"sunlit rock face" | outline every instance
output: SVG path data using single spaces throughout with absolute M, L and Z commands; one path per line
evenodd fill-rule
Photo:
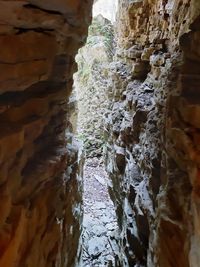
M 74 76 L 74 86 L 76 95 L 78 116 L 77 125 L 77 137 L 80 142 L 82 142 L 86 157 L 101 157 L 103 153 L 103 149 L 105 145 L 104 132 L 104 116 L 108 111 L 109 105 L 108 96 L 110 88 L 109 80 L 108 76 L 109 72 L 109 64 L 113 61 L 114 45 L 114 36 L 113 26 L 109 20 L 100 15 L 93 18 L 92 24 L 89 28 L 89 32 L 86 45 L 80 49 L 76 59 L 78 66 L 78 71 Z
M 80 203 L 81 199 L 77 176 L 77 149 L 72 145 L 71 126 L 68 120 L 70 109 L 68 105 L 68 97 L 71 93 L 72 83 L 72 75 L 76 68 L 74 58 L 78 49 L 85 41 L 87 34 L 87 29 L 90 22 L 91 1 L 67 0 L 32 0 L 28 1 L 1 1 L 0 6 L 0 140 L 0 195 L 1 199 L 0 208 L 0 267 L 34 267 L 73 266 L 76 257 L 76 253 L 80 230 L 79 222 L 80 216 Z
M 199 170 L 200 164 L 199 159 L 200 95 L 199 91 L 200 81 L 200 1 L 177 0 L 163 1 L 147 1 L 143 0 L 135 1 L 120 0 L 117 18 L 117 49 L 111 73 L 111 80 L 113 84 L 113 92 L 110 100 L 112 104 L 110 115 L 106 122 L 106 128 L 105 133 L 108 139 L 106 163 L 106 167 L 112 179 L 112 186 L 110 186 L 110 193 L 116 205 L 121 233 L 121 246 L 124 253 L 124 266 L 175 267 L 198 267 L 200 260 L 200 216 L 199 205 L 200 201 L 199 186 Z

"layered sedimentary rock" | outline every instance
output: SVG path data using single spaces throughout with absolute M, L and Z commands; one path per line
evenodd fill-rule
M 200 227 L 199 162 L 200 92 L 199 93 L 200 79 L 200 1 L 176 0 L 157 1 L 137 0 L 130 1 L 121 0 L 119 6 L 117 28 L 117 49 L 114 62 L 111 67 L 111 81 L 113 85 L 113 90 L 111 99 L 112 109 L 109 117 L 106 121 L 106 133 L 108 141 L 106 160 L 106 166 L 112 180 L 112 186 L 110 186 L 110 193 L 117 208 L 119 223 L 121 230 L 121 243 L 122 251 L 126 256 L 123 261 L 123 266 L 198 267 L 200 260 Z
M 0 194 L 1 198 L 0 209 L 0 267 L 28 267 L 73 266 L 76 256 L 77 245 L 80 231 L 79 220 L 80 204 L 81 198 L 76 177 L 77 167 L 77 151 L 72 142 L 71 126 L 68 119 L 69 115 L 68 99 L 72 88 L 72 75 L 76 68 L 74 58 L 78 48 L 85 42 L 88 26 L 90 22 L 91 1 L 67 0 L 32 0 L 28 1 L 0 1 L 0 8 L 0 144 Z

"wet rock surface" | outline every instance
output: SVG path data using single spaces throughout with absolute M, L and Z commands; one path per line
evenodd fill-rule
M 97 158 L 87 159 L 84 170 L 84 191 L 83 195 L 84 211 L 83 222 L 82 245 L 82 263 L 81 267 L 98 267 L 107 266 L 111 267 L 118 266 L 117 261 L 119 249 L 118 248 L 117 242 L 119 238 L 118 226 L 115 213 L 114 206 L 109 196 L 107 186 L 108 182 L 108 178 L 101 161 Z

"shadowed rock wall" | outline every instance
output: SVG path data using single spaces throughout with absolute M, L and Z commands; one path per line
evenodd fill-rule
M 111 99 L 112 109 L 109 117 L 106 121 L 106 133 L 108 141 L 106 160 L 106 167 L 112 179 L 112 186 L 110 186 L 110 193 L 116 205 L 121 233 L 121 243 L 122 251 L 126 256 L 123 261 L 124 266 L 198 267 L 200 260 L 200 238 L 199 234 L 200 224 L 199 163 L 200 91 L 199 93 L 200 81 L 200 1 L 177 0 L 155 1 L 140 0 L 136 1 L 121 0 L 119 6 L 117 28 L 117 50 L 111 70 L 111 80 L 113 84 L 113 91 Z
M 76 68 L 74 58 L 78 49 L 85 41 L 89 24 L 92 1 L 66 0 L 32 0 L 28 1 L 0 1 L 0 118 L 0 195 L 1 199 L 0 208 L 0 267 L 28 267 L 73 266 L 75 260 L 80 230 L 79 222 L 80 216 L 80 203 L 81 199 L 77 176 L 77 150 L 72 143 L 71 125 L 68 120 L 69 115 L 68 100 L 72 86 L 72 75 Z

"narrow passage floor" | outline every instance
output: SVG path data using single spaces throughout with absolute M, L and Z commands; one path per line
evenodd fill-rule
M 84 170 L 84 194 L 83 198 L 84 204 L 83 232 L 82 267 L 101 267 L 105 266 L 112 267 L 116 266 L 115 261 L 116 256 L 119 252 L 117 244 L 118 234 L 118 229 L 116 216 L 113 204 L 109 196 L 107 186 L 108 178 L 100 159 L 95 158 L 91 159 L 87 159 Z

